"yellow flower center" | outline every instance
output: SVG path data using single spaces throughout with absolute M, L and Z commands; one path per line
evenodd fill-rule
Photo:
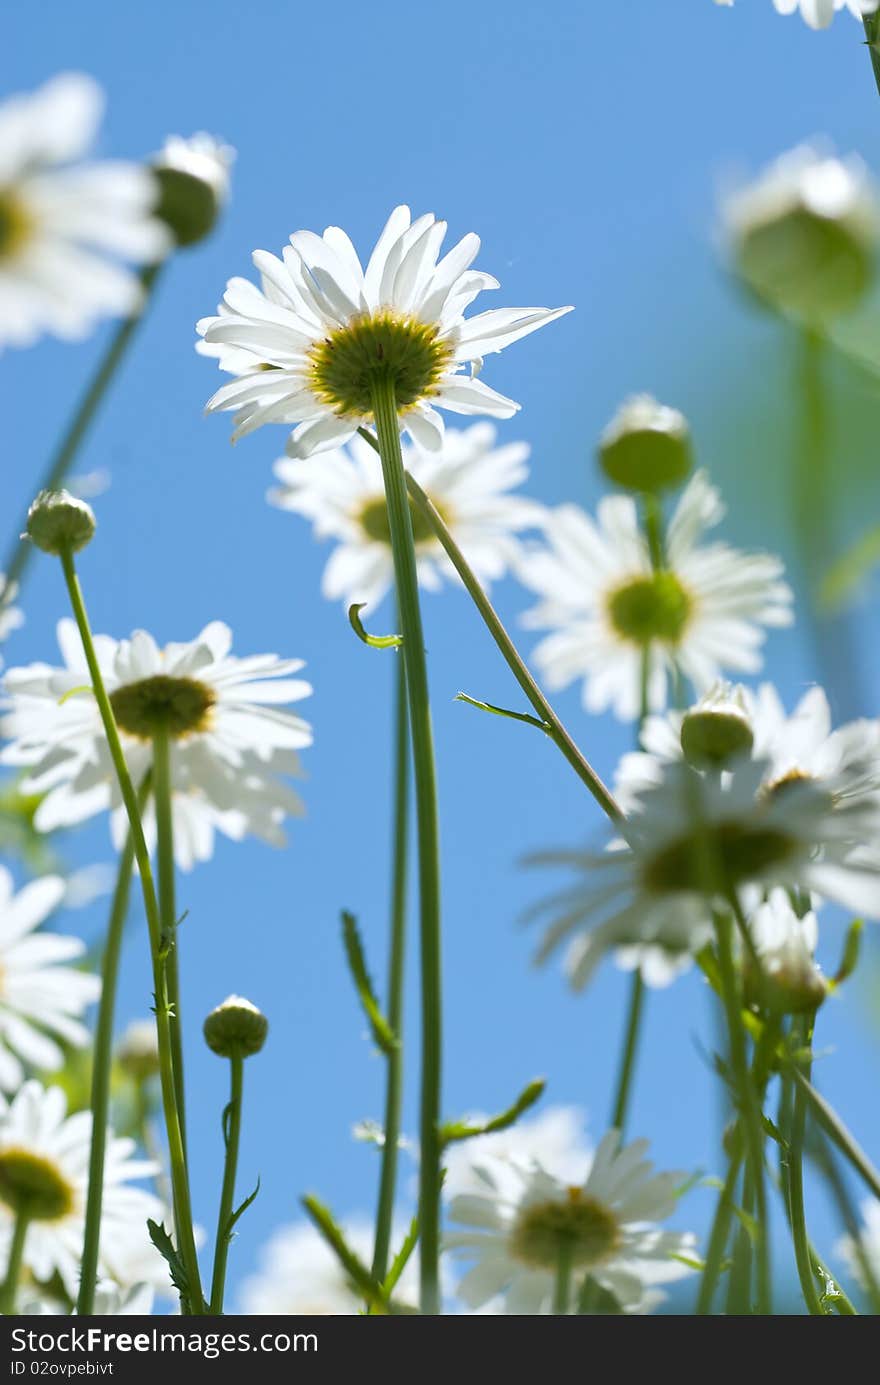
M 0 188 L 0 263 L 13 258 L 19 253 L 30 237 L 33 227 L 33 220 L 27 208 L 13 188 Z
M 704 831 L 684 837 L 661 849 L 642 866 L 641 877 L 642 886 L 652 893 L 660 894 L 684 891 L 700 893 L 728 893 L 738 885 L 789 859 L 797 849 L 797 841 L 779 829 L 753 826 L 737 821 L 728 821 L 705 827 Z
M 378 375 L 393 382 L 397 409 L 403 411 L 436 393 L 441 377 L 452 361 L 453 351 L 450 343 L 440 338 L 437 326 L 399 315 L 389 310 L 382 310 L 375 314 L 364 314 L 354 318 L 313 346 L 310 353 L 311 386 L 318 399 L 340 416 L 365 417 L 372 413 L 372 385 Z
M 74 1189 L 55 1163 L 24 1148 L 10 1147 L 0 1151 L 0 1198 L 16 1213 L 37 1221 L 58 1221 L 70 1213 L 74 1206 Z
M 620 1244 L 620 1229 L 614 1214 L 602 1204 L 577 1188 L 569 1188 L 568 1201 L 554 1200 L 534 1203 L 520 1212 L 513 1226 L 510 1245 L 511 1253 L 522 1262 L 530 1266 L 552 1270 L 557 1269 L 561 1257 L 565 1256 L 573 1269 L 593 1266 L 608 1258 Z
M 676 646 L 682 638 L 693 610 L 692 599 L 674 573 L 662 570 L 648 576 L 631 579 L 614 590 L 608 597 L 607 608 L 610 620 L 618 636 L 630 643 L 645 647 L 656 641 Z
M 357 520 L 366 536 L 372 541 L 391 547 L 391 536 L 386 501 L 384 495 L 368 499 L 358 513 Z M 409 496 L 409 505 L 414 541 L 417 546 L 426 544 L 434 538 L 433 529 Z M 433 503 L 448 525 L 448 517 L 434 499 Z
M 213 689 L 194 679 L 157 675 L 122 687 L 109 695 L 118 727 L 128 734 L 142 740 L 150 740 L 158 733 L 165 732 L 173 739 L 181 739 L 198 732 L 205 732 L 210 727 L 210 713 L 216 701 Z

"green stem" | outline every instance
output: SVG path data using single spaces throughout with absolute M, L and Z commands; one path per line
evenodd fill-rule
M 796 1063 L 789 1058 L 785 1063 L 786 1071 L 792 1079 L 796 1092 L 801 1091 L 812 1110 L 814 1118 L 860 1176 L 875 1196 L 880 1198 L 880 1174 L 832 1108 L 812 1085 Z
M 806 1306 L 810 1315 L 826 1316 L 817 1291 L 806 1224 L 803 1181 L 804 1141 L 807 1105 L 803 1090 L 799 1086 L 795 1091 L 791 1126 L 788 1183 L 790 1222 L 798 1275 Z M 799 1027 L 799 1036 L 805 1047 L 809 1048 L 812 1037 L 812 1018 Z M 804 1060 L 804 1066 L 809 1074 L 809 1060 Z
M 92 1125 L 84 1237 L 77 1308 L 78 1315 L 91 1315 L 94 1310 L 94 1295 L 97 1280 L 104 1184 L 104 1174 L 113 1052 L 113 1035 L 119 967 L 134 864 L 134 842 L 129 830 L 120 858 L 115 889 L 112 901 L 101 967 L 101 994 L 95 1035 L 90 1102 Z M 139 807 L 143 806 L 149 786 L 147 780 L 139 796 Z
M 66 478 L 108 387 L 146 313 L 151 294 L 162 266 L 158 263 L 143 268 L 140 274 L 143 296 L 134 314 L 118 324 L 96 373 L 92 379 L 36 491 L 60 489 Z M 7 596 L 16 584 L 20 585 L 35 547 L 19 537 L 26 529 L 26 514 L 16 529 L 16 537 L 7 555 L 4 571 L 6 579 L 5 592 Z M 0 594 L 0 609 L 5 598 Z
M 164 728 L 153 735 L 153 771 L 157 837 L 158 900 L 162 932 L 169 948 L 165 962 L 169 1008 L 169 1023 L 176 1103 L 185 1158 L 187 1151 L 184 1072 L 180 999 L 179 964 L 173 820 L 173 790 L 169 734 Z
M 406 485 L 416 509 L 428 523 L 466 588 L 497 646 L 522 690 L 541 720 L 545 723 L 549 735 L 606 815 L 615 823 L 623 822 L 624 815 L 611 793 L 582 754 L 535 681 L 439 513 L 423 490 L 410 474 L 406 475 Z
M 409 791 L 409 740 L 406 698 L 405 664 L 398 655 L 396 672 L 395 713 L 394 823 L 393 834 L 391 919 L 387 1001 L 387 1019 L 397 1041 L 386 1060 L 386 1094 L 384 1118 L 384 1132 L 372 1271 L 374 1279 L 383 1282 L 387 1274 L 395 1195 L 401 1118 L 403 1077 L 403 1054 L 402 1037 L 404 974 L 405 968 Z
M 704 1269 L 701 1278 L 695 1314 L 706 1315 L 710 1313 L 715 1290 L 721 1273 L 734 1211 L 735 1192 L 744 1153 L 744 1146 L 740 1128 L 738 1124 L 734 1129 L 726 1179 L 718 1200 L 709 1240 Z
M 728 915 L 719 913 L 715 918 L 722 997 L 727 1023 L 731 1065 L 745 1130 L 747 1163 L 754 1199 L 758 1226 L 756 1251 L 757 1269 L 757 1301 L 759 1314 L 767 1315 L 771 1308 L 771 1297 L 767 1215 L 764 1172 L 764 1142 L 761 1107 L 748 1065 L 745 1032 L 741 1017 L 742 1008 L 733 950 L 731 921 Z
M 637 967 L 632 976 L 626 1033 L 611 1120 L 611 1126 L 620 1131 L 622 1137 L 624 1132 L 631 1093 L 645 988 L 640 969 Z
M 568 1315 L 571 1297 L 572 1267 L 572 1254 L 570 1248 L 566 1248 L 559 1251 L 554 1289 L 553 1310 L 554 1315 Z
M 0 1292 L 0 1314 L 7 1316 L 14 1314 L 18 1284 L 21 1274 L 24 1250 L 29 1222 L 27 1215 L 24 1211 L 19 1211 L 15 1217 L 6 1273 Z
M 130 776 L 111 704 L 104 685 L 72 553 L 68 551 L 60 556 L 70 601 L 80 636 L 112 762 L 128 818 L 141 884 L 148 927 L 152 960 L 163 1111 L 169 1148 L 169 1158 L 176 1216 L 180 1237 L 178 1247 L 187 1273 L 190 1291 L 189 1312 L 198 1315 L 204 1310 L 194 1237 L 188 1178 L 176 1102 L 171 1051 L 163 937 L 149 852 L 145 841 L 136 792 Z
M 377 371 L 372 382 L 372 402 L 384 480 L 401 623 L 415 782 L 419 871 L 422 1023 L 422 1082 L 420 1112 L 420 1173 L 419 1196 L 421 1312 L 434 1315 L 440 1311 L 439 1276 L 441 1166 L 440 1118 L 442 1046 L 440 874 L 436 777 L 424 640 L 419 599 L 415 550 L 405 471 L 403 466 L 393 378 Z
M 818 1134 L 813 1159 L 825 1179 L 852 1246 L 853 1253 L 858 1263 L 865 1290 L 874 1314 L 880 1314 L 880 1284 L 869 1253 L 865 1249 L 859 1218 L 847 1183 L 839 1167 L 829 1142 L 823 1134 Z
M 237 1044 L 230 1055 L 230 1098 L 228 1108 L 228 1126 L 224 1118 L 224 1133 L 226 1145 L 224 1173 L 216 1236 L 210 1310 L 213 1315 L 222 1315 L 224 1297 L 227 1261 L 230 1242 L 239 1148 L 242 1110 L 244 1057 Z

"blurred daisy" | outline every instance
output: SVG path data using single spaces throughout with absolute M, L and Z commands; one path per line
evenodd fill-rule
M 503 1169 L 512 1163 L 527 1166 L 537 1163 L 552 1176 L 566 1183 L 583 1183 L 592 1155 L 592 1150 L 583 1133 L 583 1114 L 574 1107 L 552 1107 L 530 1119 L 520 1120 L 510 1128 L 450 1144 L 444 1156 L 445 1175 L 443 1186 L 444 1197 L 450 1198 L 462 1193 L 482 1192 L 486 1187 L 482 1171 L 486 1165 L 501 1166 L 495 1180 L 504 1176 Z
M 13 603 L 17 594 L 17 587 L 14 583 L 8 590 L 5 575 L 0 572 L 0 643 L 7 639 L 10 633 L 24 624 L 24 615 Z
M 775 888 L 751 913 L 748 920 L 748 930 L 760 960 L 761 978 L 752 977 L 749 959 L 745 958 L 747 982 L 763 985 L 767 1002 L 785 1013 L 814 1012 L 826 995 L 826 984 L 815 958 L 819 935 L 817 914 L 811 909 L 801 916 L 792 907 L 790 896 L 784 889 Z
M 77 1295 L 83 1241 L 91 1131 L 91 1114 L 85 1111 L 66 1117 L 66 1100 L 60 1088 L 44 1089 L 37 1081 L 28 1081 L 0 1115 L 0 1255 L 5 1263 L 14 1221 L 19 1214 L 28 1217 L 23 1262 L 38 1281 L 47 1282 L 57 1274 L 71 1300 Z M 107 1146 L 99 1266 L 101 1276 L 115 1283 L 124 1283 L 118 1267 L 133 1245 L 149 1241 L 145 1222 L 161 1213 L 159 1200 L 130 1182 L 154 1174 L 155 1165 L 133 1159 L 134 1140 L 113 1138 L 111 1133 Z
M 539 956 L 544 957 L 568 940 L 567 970 L 573 986 L 582 987 L 605 952 L 618 947 L 659 947 L 674 954 L 695 953 L 712 938 L 711 909 L 716 902 L 724 906 L 735 891 L 748 913 L 773 886 L 821 895 L 868 917 L 880 917 L 880 865 L 865 852 L 862 843 L 875 839 L 880 822 L 876 803 L 850 797 L 836 804 L 820 786 L 807 780 L 792 781 L 776 794 L 765 791 L 766 765 L 760 761 L 743 763 L 723 778 L 705 779 L 685 764 L 668 764 L 660 781 L 643 789 L 626 822 L 627 842 L 604 854 L 581 851 L 543 852 L 535 862 L 571 867 L 581 876 L 574 886 L 539 903 L 533 913 L 549 920 Z
M 221 204 L 227 200 L 229 192 L 230 171 L 235 158 L 235 150 L 210 134 L 201 132 L 189 137 L 175 136 L 168 137 L 155 161 L 155 168 L 184 175 L 205 184 L 213 190 L 217 202 Z
M 103 97 L 96 83 L 82 74 L 61 74 L 32 94 L 13 96 L 0 107 L 0 345 L 29 346 L 46 332 L 65 338 L 84 337 L 101 317 L 130 314 L 141 298 L 139 279 L 118 260 L 150 261 L 161 257 L 170 245 L 165 228 L 152 215 L 157 193 L 155 180 L 146 168 L 116 161 L 68 166 L 85 154 L 94 137 L 102 113 Z
M 836 12 L 846 9 L 855 17 L 859 19 L 876 11 L 879 0 L 773 0 L 774 7 L 779 14 L 790 15 L 798 11 L 809 27 L 817 30 L 829 27 Z M 732 6 L 735 0 L 714 0 L 717 5 Z
M 280 825 L 284 815 L 302 812 L 299 799 L 279 776 L 299 774 L 298 750 L 312 743 L 311 726 L 284 706 L 310 695 L 310 684 L 290 676 L 302 669 L 302 660 L 282 660 L 273 655 L 238 658 L 231 654 L 232 632 L 223 623 L 213 622 L 192 641 L 160 648 L 149 634 L 139 630 L 127 641 L 98 635 L 95 646 L 134 782 L 141 784 L 152 763 L 152 737 L 163 730 L 170 737 L 176 857 L 182 869 L 212 856 L 215 830 L 237 840 L 249 832 L 276 844 L 284 841 Z M 0 762 L 28 769 L 21 791 L 44 795 L 33 820 L 41 832 L 72 825 L 110 808 L 117 845 L 124 839 L 127 824 L 76 626 L 64 619 L 57 628 L 63 667 L 38 664 L 9 671 L 4 680 L 6 714 L 0 721 L 0 732 L 11 742 L 0 755 Z M 152 813 L 147 811 L 145 828 L 154 833 Z
M 783 565 L 776 556 L 743 553 L 719 542 L 700 545 L 703 534 L 718 524 L 725 513 L 719 494 L 702 471 L 694 476 L 682 494 L 668 526 L 664 570 L 654 570 L 633 497 L 613 495 L 600 501 L 597 523 L 573 504 L 551 511 L 546 525 L 549 547 L 530 550 L 519 567 L 519 576 L 543 599 L 524 619 L 529 627 L 553 631 L 535 648 L 534 659 L 551 690 L 583 679 L 583 705 L 593 713 L 611 707 L 621 719 L 634 719 L 639 713 L 642 660 L 646 651 L 649 659 L 648 698 L 652 711 L 665 707 L 669 677 L 681 673 L 700 691 L 708 688 L 725 668 L 748 672 L 760 668 L 763 627 L 790 624 L 792 593 L 782 579 Z
M 155 1296 L 153 1288 L 146 1284 L 140 1284 L 124 1290 L 107 1281 L 96 1285 L 94 1300 L 94 1315 L 98 1317 L 122 1315 L 147 1316 L 152 1314 Z M 69 1315 L 68 1305 L 59 1300 L 38 1296 L 26 1297 L 17 1307 L 18 1315 Z
M 313 459 L 282 459 L 274 467 L 281 485 L 268 492 L 271 503 L 311 519 L 317 537 L 339 540 L 324 571 L 322 590 L 329 599 L 375 605 L 393 584 L 393 564 L 381 462 L 373 447 L 358 435 L 347 446 Z M 484 585 L 503 576 L 520 554 L 518 533 L 543 521 L 544 507 L 510 491 L 527 478 L 528 444 L 517 442 L 496 447 L 496 430 L 492 424 L 478 423 L 463 431 L 448 429 L 439 452 L 405 447 L 403 462 L 431 499 Z M 454 570 L 424 519 L 411 507 L 419 580 L 424 589 L 437 590 L 444 578 L 457 580 Z
M 337 1257 L 311 1222 L 284 1226 L 276 1231 L 262 1251 L 260 1268 L 256 1274 L 245 1281 L 241 1291 L 241 1312 L 250 1315 L 358 1315 L 363 1311 L 364 1301 L 350 1282 Z M 354 1218 L 343 1225 L 346 1243 L 365 1264 L 371 1264 L 375 1231 L 370 1222 Z M 395 1290 L 395 1298 L 401 1303 L 413 1306 L 418 1302 L 418 1259 L 416 1251 L 409 1260 Z M 393 1241 L 394 1246 L 401 1245 L 407 1230 L 397 1227 Z
M 624 1313 L 645 1312 L 659 1301 L 656 1286 L 685 1276 L 689 1268 L 675 1257 L 694 1255 L 694 1238 L 687 1234 L 660 1230 L 657 1224 L 673 1214 L 683 1174 L 656 1174 L 646 1158 L 648 1142 L 640 1140 L 622 1148 L 619 1132 L 611 1131 L 602 1139 L 583 1183 L 569 1184 L 552 1175 L 535 1162 L 529 1166 L 512 1162 L 502 1171 L 496 1162 L 481 1168 L 483 1192 L 459 1194 L 450 1201 L 449 1218 L 464 1229 L 447 1234 L 446 1246 L 473 1263 L 456 1290 L 467 1305 L 476 1310 L 502 1294 L 504 1313 L 532 1316 L 551 1312 L 558 1269 L 563 1256 L 571 1267 L 575 1309 L 582 1289 L 590 1280 L 612 1295 Z
M 481 245 L 478 236 L 469 233 L 438 262 L 447 226 L 429 213 L 411 221 L 408 207 L 394 209 L 364 269 L 346 232 L 330 226 L 321 237 L 311 231 L 294 232 L 281 260 L 265 251 L 254 251 L 253 262 L 262 276 L 260 289 L 242 278 L 230 279 L 217 316 L 200 320 L 197 330 L 222 368 L 240 377 L 216 391 L 207 410 L 235 410 L 234 441 L 266 423 L 296 424 L 288 450 L 297 458 L 341 446 L 372 419 L 371 381 L 378 362 L 393 381 L 398 412 L 415 445 L 437 451 L 443 438 L 443 423 L 438 407 L 462 414 L 509 418 L 520 407 L 475 378 L 484 355 L 499 351 L 571 310 L 532 308 L 490 310 L 466 319 L 463 314 L 482 290 L 500 286 L 492 276 L 470 269 Z
M 54 1071 L 64 1064 L 64 1052 L 58 1040 L 82 1049 L 90 1043 L 90 1033 L 82 1022 L 83 1013 L 101 992 L 98 977 L 64 964 L 82 956 L 87 951 L 82 940 L 43 931 L 40 926 L 65 899 L 66 885 L 60 877 L 47 877 L 31 882 L 15 894 L 11 873 L 0 865 L 0 1088 L 11 1092 L 20 1086 L 24 1076 L 24 1065 Z

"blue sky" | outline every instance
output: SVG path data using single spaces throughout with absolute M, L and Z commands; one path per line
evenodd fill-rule
M 524 405 L 502 434 L 532 444 L 532 494 L 549 503 L 598 499 L 593 440 L 625 394 L 646 388 L 689 413 L 700 457 L 726 490 L 729 540 L 791 552 L 786 515 L 794 402 L 789 398 L 790 344 L 779 326 L 754 312 L 726 276 L 717 251 L 718 189 L 801 139 L 821 132 L 870 158 L 880 126 L 880 107 L 858 25 L 845 14 L 823 35 L 774 14 L 769 0 L 742 0 L 730 11 L 701 0 L 544 5 L 496 0 L 468 9 L 340 0 L 332 11 L 279 3 L 110 6 L 15 7 L 8 15 L 4 88 L 22 90 L 65 68 L 92 72 L 109 93 L 101 154 L 140 158 L 172 132 L 216 131 L 238 149 L 231 206 L 211 242 L 178 257 L 80 460 L 80 469 L 109 468 L 113 485 L 97 504 L 101 533 L 80 565 L 96 629 L 120 636 L 142 625 L 162 640 L 188 639 L 215 617 L 232 624 L 239 654 L 272 650 L 308 660 L 316 743 L 306 757 L 308 817 L 292 826 L 287 851 L 221 842 L 214 860 L 180 882 L 184 1019 L 195 1120 L 192 1133 L 196 1215 L 212 1228 L 219 1185 L 225 1070 L 200 1041 L 202 1017 L 231 990 L 251 996 L 271 1018 L 267 1050 L 249 1065 L 240 1187 L 263 1184 L 231 1253 L 231 1281 L 240 1282 L 274 1224 L 294 1217 L 300 1192 L 316 1190 L 342 1214 L 372 1208 L 377 1159 L 349 1137 L 354 1121 L 381 1113 L 381 1062 L 370 1052 L 341 957 L 339 908 L 361 916 L 375 973 L 384 973 L 392 658 L 367 652 L 318 589 L 326 554 L 299 519 L 268 508 L 263 497 L 285 435 L 266 428 L 231 450 L 228 419 L 201 416 L 217 375 L 192 349 L 194 320 L 213 310 L 227 276 L 247 272 L 253 247 L 278 248 L 294 228 L 342 224 L 365 250 L 397 201 L 447 217 L 454 237 L 474 228 L 484 238 L 479 263 L 503 280 L 499 303 L 575 303 L 577 312 L 492 361 L 487 379 Z M 449 1114 L 501 1106 L 534 1074 L 549 1078 L 549 1101 L 584 1106 L 597 1138 L 607 1117 L 626 982 L 609 966 L 586 996 L 571 997 L 555 969 L 533 970 L 533 939 L 517 920 L 543 886 L 517 863 L 531 848 L 587 840 L 601 825 L 575 778 L 542 738 L 452 702 L 459 688 L 494 702 L 517 703 L 511 681 L 463 593 L 425 599 L 441 786 L 447 1026 L 445 1108 Z M 650 1002 L 632 1129 L 650 1136 L 661 1165 L 717 1171 L 715 1091 L 699 1047 L 712 1036 L 704 987 L 692 976 Z M 48 343 L 4 358 L 6 433 L 0 512 L 11 530 L 103 346 L 100 336 L 79 347 Z M 865 987 L 822 1012 L 820 1078 L 869 1149 L 880 1142 L 876 1087 L 878 1040 Z M 842 470 L 837 525 L 845 537 L 878 502 L 867 438 L 880 410 L 873 385 L 835 368 L 836 445 L 854 450 L 853 468 Z M 27 591 L 28 624 L 6 651 L 10 662 L 54 658 L 53 624 L 65 609 L 59 574 L 49 561 L 34 563 Z M 632 734 L 611 719 L 587 720 L 574 690 L 558 698 L 559 710 L 606 777 Z M 790 701 L 816 676 L 800 630 L 772 637 L 766 665 Z M 136 912 L 125 960 L 120 1020 L 145 1013 L 150 1002 L 145 936 Z M 72 864 L 110 858 L 104 822 L 65 843 Z M 513 626 L 529 598 L 512 582 L 497 588 L 498 605 Z M 680 1224 L 704 1225 L 711 1195 L 696 1192 Z M 810 1211 L 821 1244 L 834 1234 L 822 1202 Z M 862 641 L 876 646 L 876 626 L 866 605 L 858 611 Z M 101 906 L 70 922 L 98 936 Z M 408 1128 L 414 1128 L 415 1064 L 410 1058 Z M 841 931 L 828 925 L 834 958 Z

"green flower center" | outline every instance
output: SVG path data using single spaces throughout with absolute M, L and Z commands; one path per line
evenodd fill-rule
M 440 338 L 437 326 L 383 310 L 374 315 L 366 314 L 356 317 L 314 345 L 310 354 L 311 386 L 317 398 L 340 416 L 364 417 L 371 415 L 373 383 L 378 375 L 393 381 L 397 410 L 402 411 L 435 393 L 443 373 L 452 362 L 453 352 L 450 344 Z
M 216 700 L 213 690 L 198 680 L 157 675 L 119 688 L 109 696 L 117 724 L 127 734 L 143 740 L 151 740 L 156 734 L 165 732 L 174 740 L 207 730 L 210 724 L 210 714 Z
M 0 262 L 11 259 L 20 251 L 29 238 L 33 225 L 32 219 L 26 207 L 13 189 L 0 189 Z
M 644 647 L 655 641 L 673 645 L 678 644 L 686 628 L 693 609 L 692 600 L 674 573 L 662 570 L 649 576 L 632 579 L 614 590 L 608 599 L 608 614 L 616 633 L 626 641 Z
M 510 1248 L 513 1255 L 526 1265 L 553 1270 L 557 1269 L 563 1254 L 574 1269 L 592 1266 L 607 1258 L 620 1244 L 620 1232 L 618 1223 L 612 1212 L 593 1198 L 585 1195 L 577 1188 L 570 1188 L 568 1201 L 552 1200 L 532 1204 L 519 1213 L 512 1230 Z
M 356 517 L 364 533 L 371 541 L 391 546 L 391 537 L 387 506 L 384 496 L 377 496 L 366 501 Z M 409 505 L 414 541 L 417 546 L 426 544 L 434 538 L 433 530 L 427 520 L 417 508 L 409 496 Z M 434 499 L 435 508 L 440 508 Z M 440 514 L 447 518 L 441 509 Z
M 0 1152 L 0 1198 L 15 1212 L 35 1221 L 57 1221 L 69 1214 L 74 1207 L 74 1189 L 53 1162 L 24 1148 L 10 1147 Z
M 769 869 L 788 860 L 797 850 L 797 841 L 779 829 L 751 826 L 739 821 L 727 821 L 706 828 L 703 832 L 680 839 L 659 851 L 643 866 L 641 878 L 644 889 L 657 894 L 685 891 L 700 893 L 728 893 L 745 881 L 756 878 Z

